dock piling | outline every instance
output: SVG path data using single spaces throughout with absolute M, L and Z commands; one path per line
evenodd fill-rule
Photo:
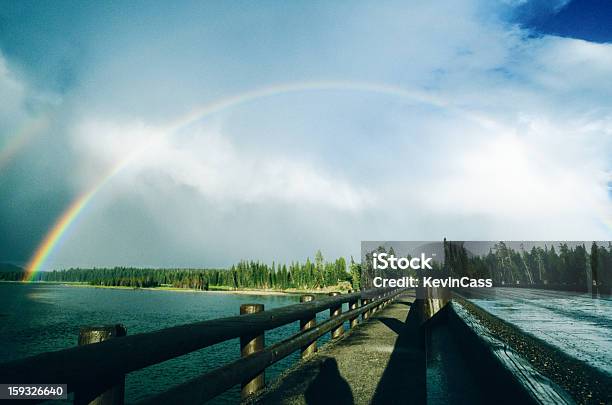
M 349 326 L 351 329 L 355 328 L 358 324 L 358 316 L 354 316 L 356 317 L 351 318 L 349 322 Z M 358 308 L 358 299 L 354 299 L 356 300 L 351 301 L 348 303 L 349 307 L 349 311 L 353 310 Z M 350 289 L 349 293 L 354 293 L 354 291 Z
M 301 357 L 304 358 L 308 357 L 314 354 L 317 350 L 317 344 L 316 340 L 310 344 L 301 348 Z M 316 326 L 316 315 L 310 318 L 300 320 L 300 331 L 304 331 L 308 329 L 312 328 Z M 314 295 L 307 294 L 300 297 L 300 301 L 301 303 L 313 301 L 315 299 Z
M 244 335 L 240 337 L 241 356 L 245 357 L 264 349 L 265 343 L 263 333 L 259 335 Z M 243 399 L 263 389 L 265 385 L 265 372 L 263 372 L 254 377 L 243 381 L 241 385 L 241 396 Z M 264 311 L 264 304 L 244 304 L 240 306 L 240 314 L 250 314 Z
M 336 328 L 331 330 L 331 337 L 332 339 L 336 339 L 340 338 L 343 334 L 344 332 L 344 328 L 342 324 Z M 338 306 L 330 308 L 330 317 L 333 317 L 340 316 L 342 312 L 342 304 L 338 305 Z M 340 295 L 340 292 L 331 292 L 330 291 L 329 296 L 336 296 Z
M 74 404 L 105 405 L 124 405 L 125 375 L 123 374 L 114 376 L 112 381 L 94 386 L 81 387 L 75 391 Z M 82 327 L 79 332 L 78 345 L 80 346 L 102 342 L 111 339 L 126 336 L 127 332 L 125 327 L 119 323 L 114 325 L 92 326 Z
M 365 321 L 370 317 L 369 311 L 365 311 L 362 315 L 362 320 Z M 362 298 L 361 301 L 361 305 L 362 307 L 367 305 L 368 303 L 369 305 L 370 300 L 365 298 Z

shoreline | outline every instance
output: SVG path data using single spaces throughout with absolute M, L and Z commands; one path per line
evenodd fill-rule
M 215 286 L 211 289 L 207 290 L 201 290 L 195 289 L 163 286 L 159 287 L 140 287 L 118 286 L 90 285 L 92 284 L 79 282 L 57 281 L 37 281 L 33 282 L 25 281 L 18 281 L 0 280 L 0 284 L 4 283 L 21 284 L 59 285 L 70 287 L 75 287 L 124 290 L 136 290 L 159 291 L 182 292 L 213 293 L 244 295 L 259 295 L 274 296 L 312 294 L 326 294 L 333 291 L 340 291 L 344 293 L 346 291 L 336 287 L 328 287 L 320 289 L 289 289 L 285 290 L 263 289 L 239 289 L 237 290 Z

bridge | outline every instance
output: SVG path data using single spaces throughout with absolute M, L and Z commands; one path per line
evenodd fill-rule
M 413 289 L 379 289 L 344 294 L 332 293 L 328 296 L 303 295 L 299 304 L 268 310 L 258 303 L 242 305 L 238 316 L 206 321 L 128 336 L 121 325 L 82 328 L 78 346 L 55 352 L 45 353 L 0 365 L 0 381 L 13 384 L 38 382 L 66 384 L 74 404 L 124 404 L 125 374 L 229 340 L 239 338 L 241 358 L 142 401 L 147 404 L 165 404 L 214 402 L 217 396 L 236 385 L 240 385 L 242 402 L 247 403 L 319 404 L 324 403 L 347 404 L 437 403 L 442 404 L 516 403 L 539 404 L 612 403 L 610 375 L 593 370 L 497 318 L 457 293 L 431 294 L 417 300 Z M 275 380 L 266 384 L 265 368 L 297 351 L 301 352 L 301 360 Z M 278 343 L 265 346 L 265 332 L 298 321 L 299 327 L 295 334 Z M 529 362 L 529 351 L 535 351 L 550 363 L 561 365 L 571 372 L 571 377 L 557 375 Z M 331 334 L 330 343 L 317 348 L 318 339 L 326 334 Z M 329 310 L 329 319 L 317 324 L 316 314 Z M 343 303 L 349 310 L 342 312 Z

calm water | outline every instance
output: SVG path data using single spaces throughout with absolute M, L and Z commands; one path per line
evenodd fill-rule
M 266 310 L 299 302 L 299 297 L 290 295 L 281 296 L 247 295 L 199 292 L 103 289 L 43 284 L 28 284 L 0 283 L 0 363 L 48 351 L 53 351 L 77 345 L 79 326 L 120 323 L 127 327 L 128 335 L 155 330 L 176 325 L 229 316 L 238 314 L 240 305 L 246 303 L 264 303 Z M 126 380 L 126 401 L 133 402 L 204 373 L 239 357 L 239 341 L 235 339 L 129 374 Z M 296 332 L 299 327 L 297 322 L 266 333 L 266 345 L 279 341 Z M 299 354 L 295 353 L 266 370 L 266 380 L 270 381 L 299 358 Z M 216 399 L 214 403 L 236 403 L 239 397 L 239 387 L 234 388 Z M 319 320 L 326 318 L 327 314 L 319 313 Z M 320 342 L 328 340 L 326 335 Z

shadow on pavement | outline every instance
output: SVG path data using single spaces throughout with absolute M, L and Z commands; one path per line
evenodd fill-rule
M 337 361 L 333 358 L 326 358 L 320 365 L 320 370 L 316 378 L 309 385 L 305 393 L 305 397 L 306 403 L 314 405 L 319 404 L 350 405 L 354 404 L 353 394 L 349 385 L 339 372 Z
M 398 320 L 394 318 L 382 317 L 377 318 L 377 320 L 381 322 L 390 329 L 394 332 L 399 335 L 405 327 L 405 323 Z
M 420 313 L 422 306 L 421 299 L 413 303 L 404 323 L 392 318 L 377 318 L 383 323 L 398 334 L 394 348 L 386 368 L 376 389 L 372 402 L 374 404 L 393 404 L 397 403 L 408 404 L 426 404 L 426 367 L 422 333 L 420 327 L 422 317 Z

